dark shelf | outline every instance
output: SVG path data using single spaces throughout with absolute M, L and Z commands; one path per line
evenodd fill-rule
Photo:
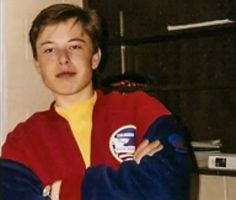
M 226 90 L 230 89 L 235 90 L 236 88 L 236 84 L 224 85 L 191 85 L 187 84 L 185 85 L 178 84 L 174 85 L 158 86 L 153 86 L 153 90 L 154 89 L 162 91 L 178 91 L 176 90 L 183 91 L 189 91 L 187 90 L 193 91 L 210 90 Z
M 231 176 L 236 177 L 236 170 L 218 170 L 206 168 L 199 168 L 198 171 L 199 174 L 210 175 L 225 176 Z
M 131 92 L 137 90 L 143 90 L 148 92 L 155 91 L 201 91 L 208 90 L 206 91 L 213 90 L 235 90 L 236 88 L 236 84 L 226 85 L 201 85 L 203 86 L 195 85 L 181 85 L 178 84 L 174 85 L 159 86 L 155 85 L 144 86 L 130 87 L 121 87 L 123 86 L 117 87 L 111 87 L 101 86 L 106 90 L 117 90 L 121 92 Z
M 143 86 L 129 87 L 104 87 L 104 86 L 100 88 L 102 89 L 106 92 L 113 91 L 118 91 L 122 92 L 127 93 L 140 90 L 147 92 L 151 92 L 154 91 L 154 87 L 152 86 L 147 86 L 149 87 L 144 86 L 143 88 Z
M 185 39 L 197 38 L 210 36 L 219 35 L 231 34 L 235 34 L 236 30 L 236 22 L 220 25 L 215 25 L 202 27 L 185 29 L 183 30 L 167 31 L 163 31 L 157 34 L 140 38 L 125 38 L 127 37 L 115 39 L 108 42 L 108 45 L 122 45 L 120 44 L 129 45 L 135 45 L 146 44 L 155 43 Z

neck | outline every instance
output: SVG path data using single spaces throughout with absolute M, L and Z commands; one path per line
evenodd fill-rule
M 63 107 L 63 108 L 67 108 L 76 103 L 77 103 L 88 100 L 88 99 L 92 98 L 93 94 L 94 96 L 94 91 L 92 88 L 90 91 L 86 91 L 78 94 L 70 95 L 57 95 L 53 96 L 55 97 L 56 106 Z

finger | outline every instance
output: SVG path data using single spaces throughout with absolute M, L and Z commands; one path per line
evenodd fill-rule
M 136 160 L 137 157 L 140 153 L 149 143 L 149 142 L 147 139 L 143 141 L 142 142 L 137 148 L 134 154 L 134 159 Z
M 57 181 L 52 184 L 51 197 L 52 200 L 59 200 L 60 190 L 61 186 L 61 182 L 63 181 L 59 180 Z
M 155 140 L 157 141 L 154 141 L 150 143 L 149 144 L 144 146 L 141 150 L 138 151 L 134 158 L 135 161 L 139 164 L 141 160 L 144 156 L 149 155 L 149 153 L 156 152 L 159 148 L 159 147 L 161 144 L 159 140 Z
M 149 156 L 153 156 L 154 154 L 162 150 L 164 146 L 161 144 L 160 145 L 152 150 L 148 153 Z

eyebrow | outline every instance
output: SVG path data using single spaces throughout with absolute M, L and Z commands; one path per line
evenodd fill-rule
M 73 42 L 75 41 L 85 43 L 87 42 L 83 39 L 79 38 L 73 38 L 68 41 L 69 42 Z M 39 45 L 42 46 L 49 44 L 54 44 L 54 42 L 52 41 L 46 41 L 44 42 L 43 42 Z
M 85 43 L 87 42 L 83 39 L 79 38 L 73 38 L 68 41 L 69 42 L 77 41 L 80 42 Z

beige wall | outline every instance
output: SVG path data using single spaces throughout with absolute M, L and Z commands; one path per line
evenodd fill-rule
M 2 107 L 1 124 L 1 139 L 0 137 L 1 144 L 5 141 L 6 133 L 13 129 L 18 122 L 24 120 L 36 111 L 48 108 L 52 100 L 52 96 L 42 84 L 41 81 L 34 68 L 31 52 L 28 40 L 28 31 L 33 17 L 43 8 L 51 4 L 60 2 L 71 3 L 82 5 L 82 0 L 9 0 L 1 0 L 3 3 L 3 23 L 1 32 L 4 37 L 4 44 L 1 44 L 5 51 L 5 65 L 1 64 L 2 71 L 4 81 L 1 85 L 1 103 Z
M 198 199 L 196 200 L 235 200 L 236 198 L 236 179 L 235 177 L 225 176 L 219 176 L 205 175 L 201 175 L 199 181 L 199 192 Z

